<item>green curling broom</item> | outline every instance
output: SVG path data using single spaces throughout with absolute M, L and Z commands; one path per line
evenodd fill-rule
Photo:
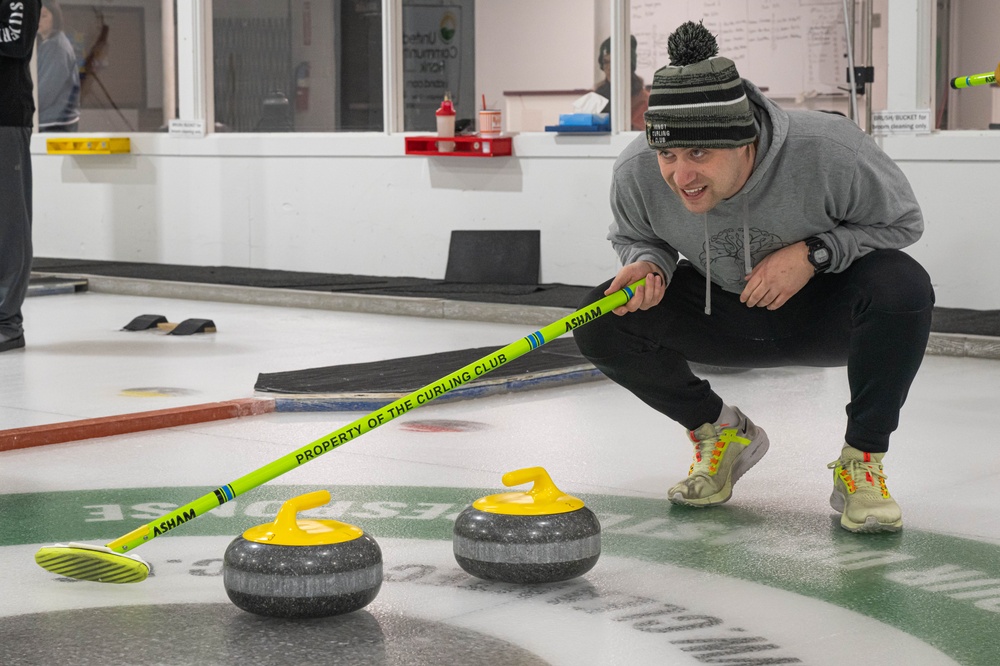
M 546 343 L 627 303 L 646 280 L 642 279 L 558 320 L 541 329 L 328 434 L 264 466 L 102 546 L 74 542 L 43 547 L 36 553 L 35 560 L 42 568 L 62 576 L 82 580 L 107 583 L 131 583 L 145 580 L 150 570 L 149 564 L 131 552 L 144 543 L 194 519 L 248 491 L 327 453 L 363 434 L 507 363 Z
M 950 82 L 951 89 L 960 89 L 974 86 L 995 84 L 1000 78 L 1000 64 L 998 64 L 995 71 L 965 76 L 954 77 Z

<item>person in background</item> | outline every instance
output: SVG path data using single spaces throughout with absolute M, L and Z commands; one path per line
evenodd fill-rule
M 616 276 L 587 295 L 586 304 L 644 278 L 627 304 L 573 332 L 582 353 L 607 376 L 689 431 L 695 454 L 687 476 L 666 491 L 671 503 L 705 508 L 729 501 L 735 483 L 769 450 L 768 434 L 736 407 L 724 402 L 707 381 L 695 375 L 689 363 L 739 368 L 846 366 L 850 397 L 844 436 L 813 430 L 809 439 L 822 442 L 839 439 L 840 457 L 827 466 L 834 471 L 831 503 L 843 528 L 855 532 L 895 531 L 902 527 L 902 511 L 888 490 L 882 462 L 911 384 L 924 358 L 935 297 L 928 273 L 901 249 L 915 242 L 923 232 L 923 215 L 905 175 L 869 136 L 846 118 L 825 113 L 783 110 L 740 76 L 733 61 L 719 56 L 715 38 L 703 25 L 687 22 L 668 38 L 670 64 L 655 73 L 644 135 L 636 138 L 620 155 L 614 167 L 611 200 L 613 219 L 608 237 L 623 263 Z M 794 503 L 798 470 L 787 467 L 773 493 Z M 814 406 L 806 401 L 794 413 L 804 427 L 810 423 Z
M 631 35 L 631 129 L 641 131 L 645 128 L 644 114 L 648 107 L 649 93 L 642 78 L 636 74 L 637 62 L 637 39 Z M 596 93 L 610 100 L 611 96 L 611 52 L 610 37 L 600 45 L 598 56 L 598 63 L 604 74 L 604 80 L 594 87 Z M 601 112 L 610 114 L 610 101 Z
M 32 258 L 31 230 L 32 192 L 30 141 L 34 111 L 33 88 L 30 67 L 40 12 L 40 0 L 0 0 L 0 353 L 24 347 L 23 319 L 21 309 L 29 283 Z
M 61 8 L 56 0 L 42 0 L 42 7 L 39 19 L 38 38 L 38 82 L 39 132 L 76 132 L 79 123 L 80 80 L 76 54 L 69 40 L 63 31 L 63 17 Z

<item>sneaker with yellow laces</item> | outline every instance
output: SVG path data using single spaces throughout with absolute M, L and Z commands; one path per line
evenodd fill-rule
M 830 499 L 830 504 L 835 511 L 842 513 L 841 526 L 852 532 L 894 532 L 902 527 L 901 509 L 886 489 L 886 476 L 883 471 L 882 460 L 885 453 L 867 453 L 845 444 L 839 459 L 830 463 L 828 468 L 833 470 L 834 487 Z
M 764 429 L 755 426 L 739 409 L 733 408 L 738 417 L 737 423 L 717 425 L 707 422 L 689 434 L 695 449 L 688 477 L 669 489 L 668 498 L 671 503 L 700 507 L 712 506 L 724 503 L 731 498 L 733 486 L 740 477 L 763 457 L 770 445 Z

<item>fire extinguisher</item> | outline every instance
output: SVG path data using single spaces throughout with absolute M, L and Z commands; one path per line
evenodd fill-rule
M 295 103 L 297 112 L 304 112 L 308 110 L 309 104 L 309 85 L 310 67 L 308 62 L 304 61 L 298 64 L 295 70 L 296 88 Z

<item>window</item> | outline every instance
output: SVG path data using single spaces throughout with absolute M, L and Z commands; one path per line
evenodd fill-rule
M 503 110 L 503 131 L 539 132 L 551 125 L 559 125 L 559 115 L 574 113 L 574 102 L 605 81 L 599 61 L 599 47 L 610 35 L 610 6 L 608 0 L 478 0 L 476 4 L 475 67 L 476 94 L 473 102 L 476 110 L 484 104 Z
M 381 3 L 377 0 L 214 0 L 212 25 L 215 116 L 216 132 L 298 132 L 381 131 L 383 126 L 382 94 Z
M 162 22 L 160 0 L 104 0 L 99 3 L 43 0 L 37 50 L 39 130 L 45 132 L 87 131 L 136 132 L 161 130 L 165 125 L 164 99 L 173 100 L 175 95 L 164 93 Z
M 940 129 L 989 129 L 991 125 L 1000 125 L 1000 90 L 996 83 L 979 85 L 960 89 L 951 89 L 950 82 L 955 78 L 996 71 L 999 67 L 1000 52 L 997 48 L 996 28 L 1000 23 L 1000 5 L 994 0 L 936 0 L 936 46 L 935 116 L 936 127 Z
M 476 65 L 474 16 L 475 0 L 404 0 L 402 16 L 402 37 L 404 129 L 408 131 L 436 131 L 435 112 L 440 106 L 446 94 L 455 106 L 458 131 L 468 128 L 475 129 L 474 118 L 479 105 L 476 99 Z

